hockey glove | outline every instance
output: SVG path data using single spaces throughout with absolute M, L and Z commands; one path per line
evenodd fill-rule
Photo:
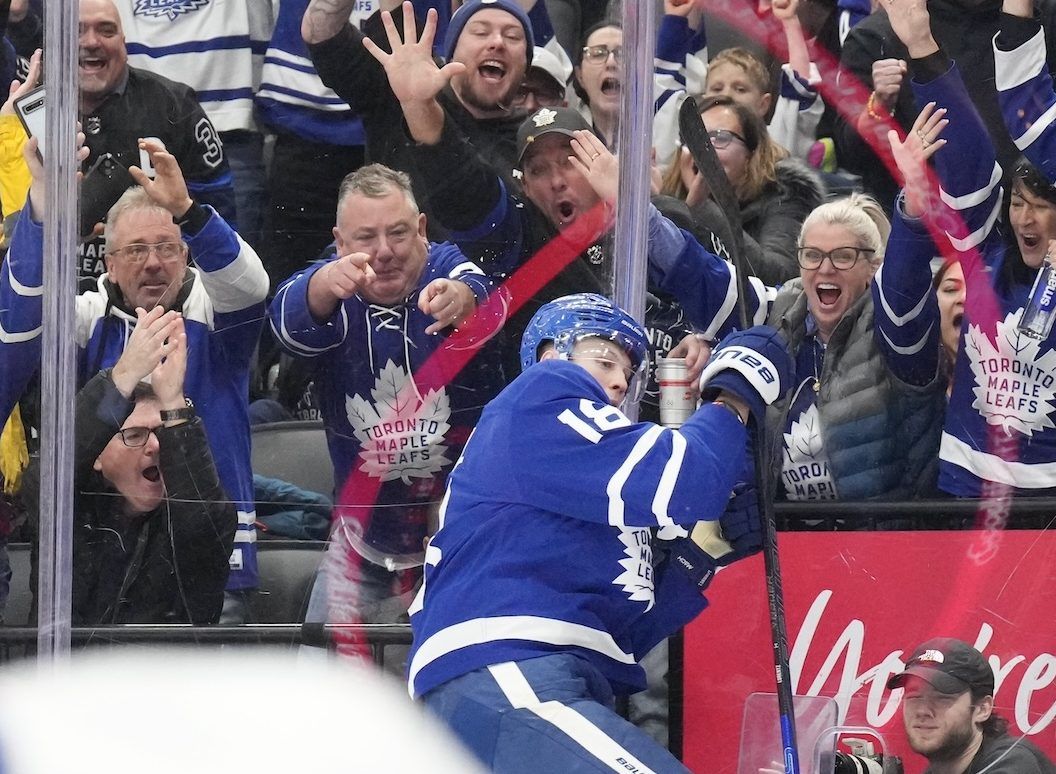
M 713 352 L 701 376 L 700 384 L 703 400 L 711 400 L 723 389 L 748 402 L 752 418 L 760 425 L 764 420 L 765 408 L 783 395 L 793 376 L 793 362 L 787 346 L 777 331 L 768 326 L 756 326 L 743 331 L 735 331 L 727 335 Z
M 723 538 L 729 543 L 733 551 L 716 559 L 719 565 L 724 566 L 737 560 L 754 554 L 761 550 L 763 537 L 758 500 L 758 493 L 755 485 L 739 483 L 734 488 L 726 509 L 719 521 Z

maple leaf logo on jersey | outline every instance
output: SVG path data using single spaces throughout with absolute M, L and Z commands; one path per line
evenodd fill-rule
M 143 17 L 164 17 L 173 22 L 182 14 L 189 13 L 209 4 L 210 0 L 136 0 L 133 10 L 133 15 Z
M 369 401 L 360 395 L 346 396 L 346 415 L 360 444 L 361 471 L 384 481 L 402 479 L 405 484 L 410 484 L 412 478 L 430 478 L 451 462 L 442 443 L 449 428 L 450 409 L 448 396 L 443 388 L 429 392 L 421 398 L 405 371 L 390 360 L 378 376 Z
M 836 491 L 827 456 L 825 452 L 820 417 L 816 405 L 810 405 L 790 427 L 790 431 L 784 434 L 784 459 L 782 475 L 789 500 L 835 499 Z
M 1019 333 L 1017 323 L 1019 310 L 1009 313 L 997 326 L 996 347 L 977 325 L 970 325 L 964 344 L 975 380 L 973 407 L 992 425 L 1001 426 L 1010 436 L 1013 430 L 1029 437 L 1035 432 L 1056 426 L 1050 417 L 1056 397 L 1056 353 L 1051 349 L 1040 355 L 1042 341 Z
M 650 530 L 642 528 L 630 528 L 618 530 L 618 538 L 624 544 L 627 557 L 618 561 L 623 570 L 611 583 L 621 587 L 631 601 L 642 601 L 647 603 L 646 612 L 654 606 L 654 593 L 652 551 Z

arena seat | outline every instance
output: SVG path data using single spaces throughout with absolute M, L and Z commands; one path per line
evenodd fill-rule
M 252 469 L 255 474 L 283 480 L 307 490 L 332 497 L 334 484 L 332 465 L 321 421 L 290 421 L 255 425 L 252 429 Z
M 322 559 L 327 542 L 300 540 L 270 540 L 258 543 L 258 564 L 260 576 L 259 592 L 253 606 L 255 623 L 299 623 L 303 622 L 316 571 Z

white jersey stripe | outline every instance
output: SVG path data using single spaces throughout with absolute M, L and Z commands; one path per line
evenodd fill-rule
M 667 512 L 681 468 L 687 446 L 686 438 L 675 430 L 671 430 L 672 452 L 663 471 L 651 506 L 659 527 L 672 526 L 676 523 Z
M 416 652 L 408 670 L 409 683 L 412 687 L 419 672 L 435 660 L 464 647 L 504 640 L 521 640 L 555 645 L 581 647 L 598 653 L 623 664 L 632 665 L 637 663 L 635 656 L 622 650 L 609 633 L 580 624 L 536 616 L 499 616 L 468 620 L 442 629 L 424 641 Z
M 940 197 L 947 205 L 956 210 L 964 210 L 984 203 L 1000 183 L 1002 172 L 1000 165 L 995 161 L 989 180 L 985 186 L 977 190 L 957 196 L 946 191 L 940 186 L 939 191 Z
M 623 772 L 633 771 L 639 774 L 654 774 L 654 770 L 650 768 L 588 718 L 573 708 L 556 701 L 540 702 L 533 689 L 516 663 L 507 662 L 487 667 L 499 687 L 515 709 L 526 709 L 564 733 L 603 765 L 614 771 Z
M 610 525 L 621 528 L 625 527 L 625 505 L 622 495 L 622 491 L 634 468 L 649 452 L 664 429 L 659 426 L 655 426 L 643 433 L 623 463 L 610 479 L 606 488 L 606 492 L 609 498 L 608 519 Z
M 963 441 L 948 433 L 944 432 L 941 439 L 940 459 L 963 468 L 967 470 L 979 478 L 1026 489 L 1038 489 L 1051 488 L 1056 480 L 1056 462 L 1030 464 L 1005 460 L 996 455 L 974 449 Z
M 995 61 L 995 80 L 998 91 L 1007 91 L 1023 84 L 1047 69 L 1046 58 L 1046 48 L 1043 30 L 1039 30 L 1027 43 L 1011 51 L 1003 51 L 993 46 Z
M 1017 138 L 1014 138 L 1014 143 L 1019 150 L 1023 151 L 1035 141 L 1056 119 L 1056 103 L 1048 108 L 1045 112 L 1034 120 L 1029 129 Z

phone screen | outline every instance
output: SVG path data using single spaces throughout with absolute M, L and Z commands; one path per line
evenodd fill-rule
M 45 147 L 45 92 L 44 87 L 40 86 L 15 101 L 14 106 L 16 113 L 20 119 L 28 135 L 37 138 L 39 151 L 42 159 L 44 157 Z

